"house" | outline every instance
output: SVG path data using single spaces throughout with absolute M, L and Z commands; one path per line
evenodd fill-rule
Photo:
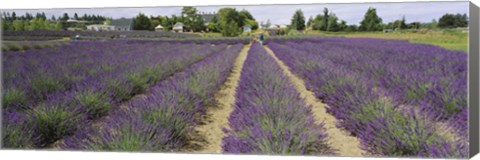
M 155 27 L 155 31 L 164 31 L 164 30 L 163 26 L 159 25 Z
M 175 32 L 180 32 L 180 33 L 184 31 L 184 24 L 180 22 L 178 22 L 173 26 L 172 30 Z
M 110 24 L 112 26 L 114 26 L 114 30 L 119 31 L 129 31 L 133 30 L 133 19 L 122 18 L 120 19 L 116 19 L 111 21 Z
M 104 25 L 95 24 L 93 25 L 88 25 L 86 26 L 87 30 L 94 31 L 111 31 L 115 30 L 115 27 L 111 25 L 107 25 L 103 24 Z
M 251 32 L 252 30 L 252 26 L 248 24 L 245 24 L 243 27 L 243 32 Z

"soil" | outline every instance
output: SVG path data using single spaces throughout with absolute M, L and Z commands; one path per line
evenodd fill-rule
M 272 50 L 265 46 L 264 47 L 270 56 L 271 55 L 275 59 L 282 69 L 287 76 L 291 79 L 295 86 L 301 97 L 305 100 L 306 104 L 312 106 L 312 110 L 315 120 L 317 124 L 324 123 L 324 127 L 328 136 L 328 142 L 329 144 L 338 156 L 360 156 L 365 155 L 366 152 L 361 149 L 359 140 L 355 137 L 350 135 L 346 130 L 340 129 L 336 127 L 337 121 L 335 117 L 331 115 L 326 112 L 327 104 L 321 102 L 321 100 L 316 98 L 314 95 L 315 94 L 307 89 L 303 80 L 292 73 L 288 67 L 279 59 L 275 55 Z
M 238 85 L 240 77 L 244 62 L 245 62 L 250 45 L 246 45 L 241 51 L 239 55 L 236 59 L 233 65 L 234 65 L 230 74 L 226 81 L 217 93 L 216 92 L 215 99 L 216 103 L 212 105 L 207 107 L 206 114 L 200 117 L 200 121 L 195 130 L 191 135 L 189 144 L 181 150 L 182 152 L 199 153 L 221 153 L 222 149 L 221 145 L 222 143 L 222 139 L 225 135 L 221 128 L 228 128 L 228 118 L 230 114 L 233 110 L 233 106 L 235 102 L 235 97 L 236 89 Z

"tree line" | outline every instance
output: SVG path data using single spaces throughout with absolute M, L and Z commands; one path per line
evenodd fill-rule
M 440 17 L 438 23 L 434 18 L 431 23 L 426 23 L 414 22 L 407 24 L 405 18 L 400 19 L 393 22 L 386 23 L 382 23 L 382 18 L 379 17 L 375 8 L 370 7 L 364 15 L 363 19 L 360 23 L 360 25 L 347 25 L 345 21 L 340 19 L 332 12 L 327 9 L 329 8 L 324 8 L 322 14 L 319 14 L 314 17 L 309 17 L 308 21 L 305 24 L 305 17 L 301 10 L 297 10 L 292 17 L 289 29 L 300 30 L 310 29 L 313 30 L 334 32 L 343 31 L 347 32 L 360 31 L 381 31 L 384 29 L 412 29 L 427 28 L 431 29 L 440 28 L 447 28 L 468 27 L 468 18 L 466 14 L 445 14 L 441 17 Z
M 2 23 L 2 30 L 12 31 L 35 30 L 65 30 L 70 27 L 85 28 L 85 24 L 101 24 L 109 18 L 103 16 L 97 15 L 84 14 L 83 16 L 78 16 L 78 14 L 74 13 L 73 17 L 70 17 L 68 13 L 65 13 L 61 16 L 56 17 L 53 15 L 48 19 L 44 12 L 38 13 L 34 16 L 28 12 L 23 15 L 19 16 L 14 12 L 10 13 L 11 12 L 2 12 L 2 16 L 0 16 Z M 70 19 L 85 21 L 85 23 L 66 23 Z
M 199 12 L 195 7 L 183 7 L 182 11 L 180 16 L 175 15 L 167 16 L 151 16 L 149 17 L 142 13 L 140 13 L 134 18 L 133 22 L 133 26 L 134 30 L 154 30 L 156 26 L 160 25 L 166 30 L 172 30 L 173 26 L 178 22 L 184 23 L 184 30 L 188 31 L 197 32 L 216 32 L 220 33 L 224 36 L 236 36 L 240 35 L 243 31 L 242 27 L 246 24 L 249 24 L 252 28 L 254 30 L 258 28 L 258 24 L 254 17 L 247 11 L 245 10 L 238 11 L 234 8 L 220 8 L 217 12 L 209 22 L 204 22 L 203 16 Z

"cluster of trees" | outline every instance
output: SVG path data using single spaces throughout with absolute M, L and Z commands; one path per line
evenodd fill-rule
M 180 16 L 173 15 L 169 17 L 167 16 L 151 16 L 149 17 L 142 13 L 138 14 L 133 21 L 133 28 L 136 30 L 154 30 L 156 26 L 160 25 L 166 30 L 171 30 L 176 23 L 180 22 L 184 24 L 184 29 L 188 31 L 199 32 L 217 32 L 222 33 L 223 36 L 236 36 L 242 33 L 242 28 L 245 24 L 249 24 L 254 30 L 258 28 L 258 24 L 254 18 L 249 12 L 245 10 L 239 11 L 233 8 L 221 8 L 213 17 L 209 22 L 205 22 L 202 16 L 196 8 L 192 7 L 183 7 L 182 12 Z
M 344 20 L 339 20 L 339 18 L 332 12 L 327 9 L 329 8 L 324 8 L 323 13 L 324 14 L 319 14 L 315 16 L 315 18 L 310 17 L 307 23 L 307 27 L 311 28 L 312 30 L 327 31 L 333 32 L 342 31 L 355 31 L 357 27 L 353 25 L 352 26 L 348 26 Z
M 57 22 L 50 20 L 46 18 L 45 13 L 38 13 L 37 12 L 36 17 L 29 13 L 25 13 L 27 14 L 18 17 L 14 11 L 11 15 L 9 12 L 3 12 L 1 17 L 2 25 L 2 29 L 5 30 L 13 31 L 34 30 L 59 30 L 63 29 L 62 25 L 61 23 L 57 21 Z
M 463 27 L 467 27 L 468 25 L 468 18 L 466 14 L 445 14 L 440 18 L 438 23 L 438 27 L 443 28 L 452 28 Z
M 382 23 L 382 18 L 379 17 L 375 8 L 370 7 L 366 12 L 359 26 L 355 25 L 347 25 L 345 21 L 340 19 L 332 12 L 327 9 L 329 8 L 324 8 L 323 13 L 319 14 L 314 17 L 310 17 L 305 25 L 305 18 L 301 10 L 297 10 L 292 17 L 291 22 L 289 29 L 302 30 L 309 28 L 313 30 L 334 32 L 343 31 L 349 32 L 356 31 L 380 31 L 384 29 L 412 29 L 427 28 L 431 29 L 438 28 L 445 28 L 468 27 L 468 18 L 466 14 L 446 14 L 441 17 L 438 22 L 434 19 L 429 23 L 420 23 L 418 22 L 406 23 L 405 16 L 401 19 L 392 22 L 386 23 Z
M 86 23 L 76 24 L 68 24 L 67 20 L 71 19 L 80 20 L 87 21 L 88 24 L 98 24 L 102 23 L 108 19 L 106 17 L 98 15 L 91 15 L 85 14 L 80 18 L 76 12 L 72 19 L 66 12 L 61 16 L 56 17 L 52 15 L 50 19 L 47 18 L 44 12 L 38 13 L 34 16 L 29 13 L 25 13 L 25 15 L 17 16 L 15 12 L 10 13 L 8 12 L 3 12 L 1 18 L 3 30 L 17 31 L 28 30 L 64 30 L 69 27 L 73 27 L 84 28 Z

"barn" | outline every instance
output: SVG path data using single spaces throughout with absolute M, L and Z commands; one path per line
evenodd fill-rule
M 110 24 L 110 25 L 114 26 L 114 30 L 119 31 L 129 31 L 133 30 L 133 19 L 122 18 L 120 19 L 116 19 L 111 21 Z

